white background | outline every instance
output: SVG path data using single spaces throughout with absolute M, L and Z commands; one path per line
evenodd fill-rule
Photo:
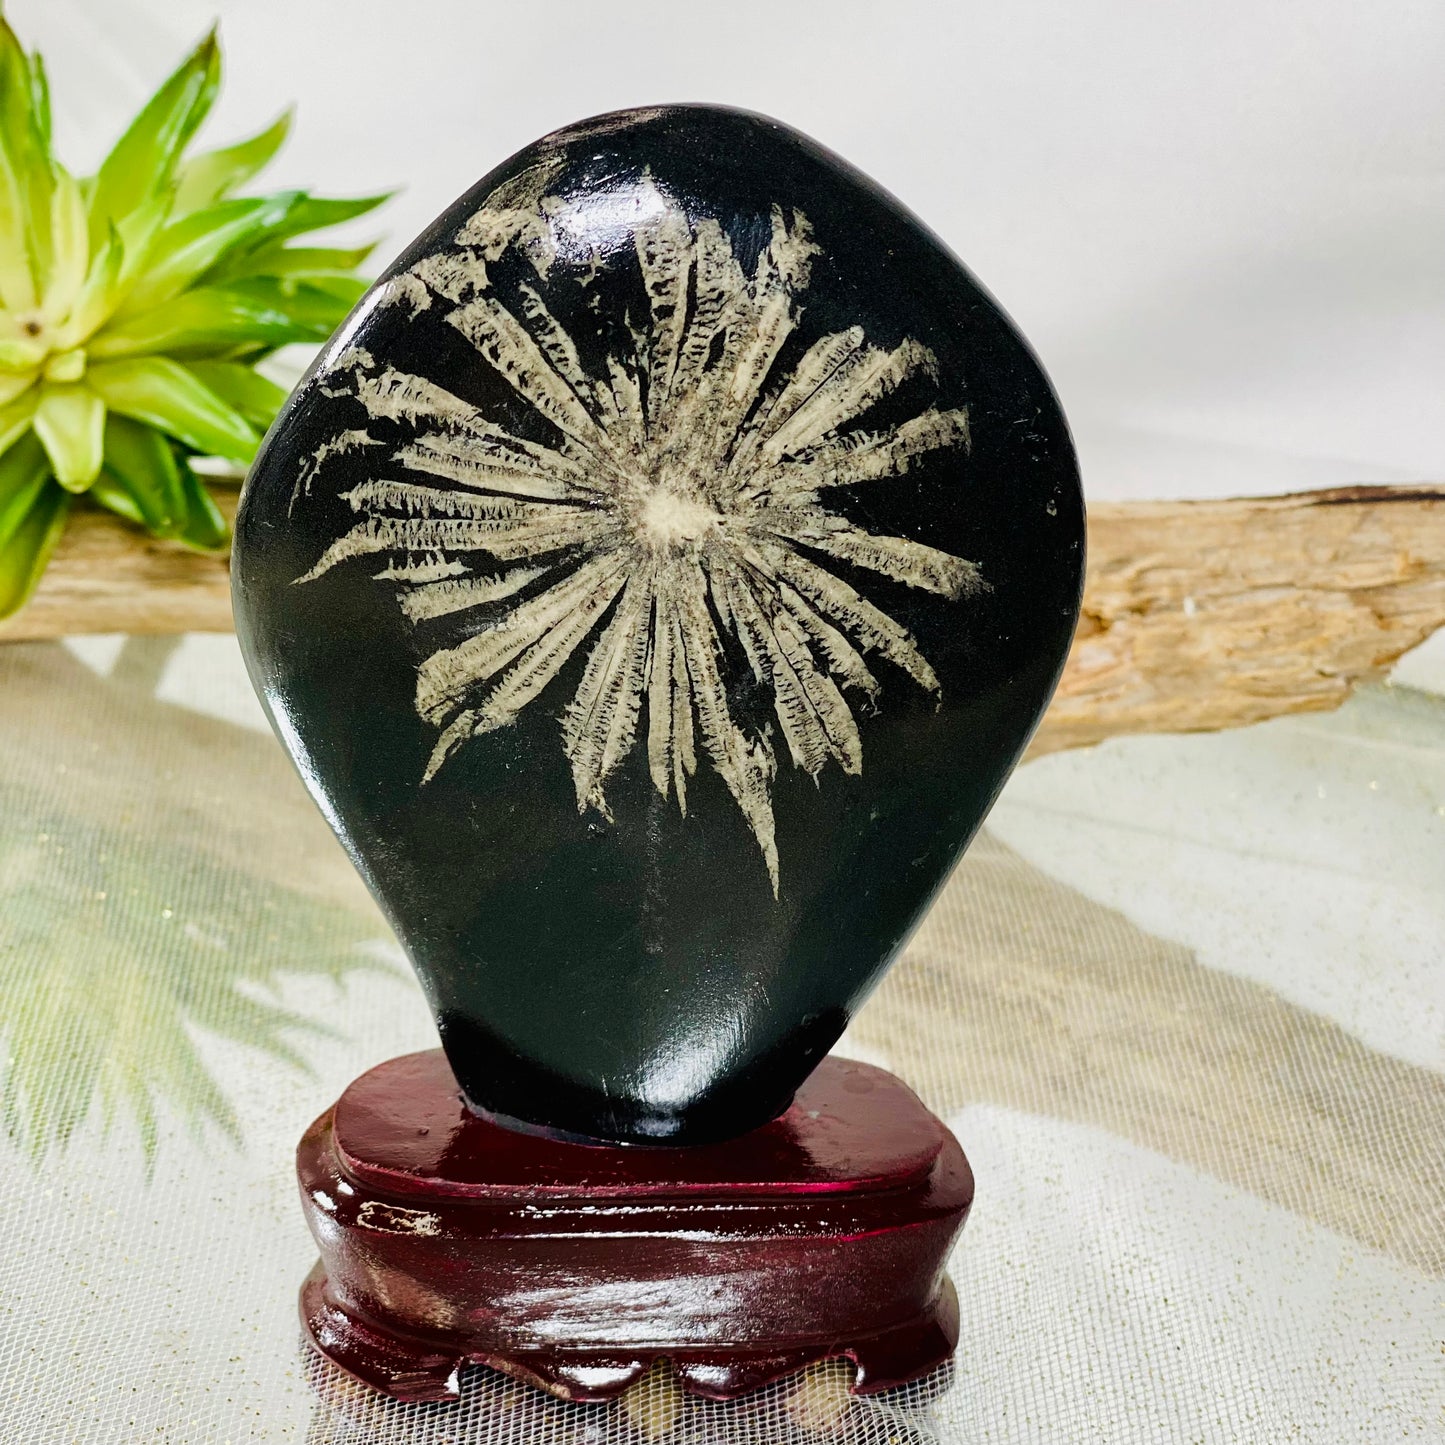
M 667 100 L 722 101 L 771 113 L 830 145 L 891 189 L 937 229 L 1015 317 L 1044 359 L 1075 428 L 1091 497 L 1208 495 L 1445 478 L 1445 5 L 1435 0 L 741 0 L 702 4 L 677 0 L 9 0 L 7 14 L 28 45 L 40 44 L 51 63 L 62 146 L 76 168 L 89 168 L 137 105 L 219 12 L 227 64 L 226 88 L 207 135 L 220 142 L 257 129 L 293 100 L 300 104 L 293 141 L 271 171 L 274 181 L 348 194 L 404 186 L 404 194 L 362 228 L 395 250 L 492 165 L 547 130 L 597 111 Z

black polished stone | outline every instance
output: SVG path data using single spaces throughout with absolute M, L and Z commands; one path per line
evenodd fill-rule
M 303 777 L 390 917 L 424 982 L 452 1067 L 475 1107 L 538 1127 L 603 1139 L 702 1141 L 744 1132 L 779 1112 L 885 969 L 984 817 L 1050 698 L 1077 619 L 1084 555 L 1083 501 L 1065 420 L 1039 364 L 1001 310 L 930 232 L 900 204 L 819 145 L 766 118 L 706 106 L 605 116 L 544 138 L 487 175 L 408 248 L 342 327 L 271 430 L 241 499 L 234 564 L 237 621 L 252 676 Z

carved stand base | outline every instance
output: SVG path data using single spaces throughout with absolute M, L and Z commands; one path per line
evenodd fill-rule
M 322 1257 L 300 1292 L 303 1323 L 317 1349 L 356 1378 L 401 1400 L 454 1399 L 462 1363 L 483 1362 L 572 1400 L 615 1396 L 665 1356 L 686 1389 L 730 1398 L 830 1356 L 854 1360 L 858 1392 L 882 1390 L 925 1374 L 951 1356 L 958 1337 L 957 1300 L 942 1266 L 972 1202 L 973 1178 L 958 1142 L 898 1079 L 869 1065 L 829 1058 L 802 1087 L 788 1111 L 769 1125 L 724 1143 L 686 1148 L 609 1147 L 551 1140 L 489 1123 L 467 1109 L 440 1050 L 393 1059 L 359 1078 L 301 1139 L 297 1158 L 303 1205 Z

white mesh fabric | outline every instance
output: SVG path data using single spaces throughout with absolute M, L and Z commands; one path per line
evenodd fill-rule
M 365 1066 L 435 1039 L 422 1001 L 376 913 L 261 722 L 228 637 L 174 643 L 97 641 L 0 649 L 0 1007 L 6 1030 L 0 1276 L 0 1441 L 470 1445 L 474 1442 L 674 1442 L 1391 1441 L 1445 1436 L 1442 1030 L 1445 989 L 1427 951 L 1445 932 L 1439 869 L 1445 836 L 1445 703 L 1419 694 L 1377 694 L 1330 718 L 1278 723 L 1221 738 L 1136 740 L 1026 768 L 843 1047 L 895 1069 L 951 1122 L 977 1173 L 978 1200 L 951 1267 L 963 1305 L 962 1343 L 953 1370 L 882 1397 L 850 1397 L 838 1366 L 725 1405 L 682 1396 L 664 1374 L 610 1405 L 569 1406 L 482 1368 L 466 1371 L 458 1404 L 403 1408 L 355 1385 L 298 1344 L 294 1293 L 314 1257 L 295 1196 L 291 1151 L 304 1126 Z

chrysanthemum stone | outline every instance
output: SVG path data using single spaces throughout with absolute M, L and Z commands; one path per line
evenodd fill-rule
M 744 1131 L 780 1110 L 886 966 L 987 809 L 1047 702 L 1076 619 L 1083 555 L 1082 505 L 1067 430 L 1045 377 L 1000 310 L 914 217 L 826 151 L 770 120 L 709 107 L 683 107 L 612 115 L 545 138 L 485 178 L 408 249 L 332 341 L 270 436 L 248 484 L 237 531 L 237 612 L 255 678 L 306 781 L 388 911 L 427 988 L 453 1068 L 473 1104 L 495 1114 L 575 1134 L 612 1139 L 703 1139 Z

